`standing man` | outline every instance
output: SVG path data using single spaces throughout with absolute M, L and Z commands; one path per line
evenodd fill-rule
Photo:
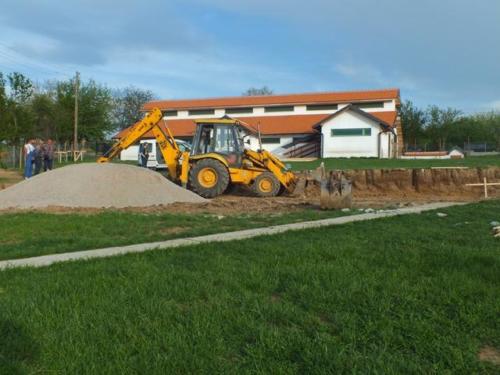
M 31 178 L 32 174 L 33 166 L 33 156 L 35 148 L 34 148 L 33 144 L 33 140 L 28 140 L 24 147 L 25 164 L 24 175 L 25 179 Z
M 142 143 L 140 149 L 141 150 L 140 152 L 141 166 L 145 168 L 147 168 L 147 164 L 149 157 L 149 143 Z
M 42 140 L 38 139 L 35 142 L 34 158 L 34 162 L 35 168 L 34 175 L 38 175 L 41 171 L 42 166 L 43 156 Z
M 54 150 L 54 145 L 52 140 L 48 139 L 46 143 L 43 146 L 43 155 L 44 167 L 44 171 L 51 170 L 52 170 L 53 166 Z

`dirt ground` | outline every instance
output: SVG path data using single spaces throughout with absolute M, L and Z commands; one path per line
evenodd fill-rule
M 0 169 L 0 190 L 2 190 L 8 187 L 21 181 L 23 176 L 19 173 L 15 171 L 6 170 L 4 169 Z
M 283 213 L 307 210 L 320 210 L 319 197 L 315 196 L 297 197 L 283 196 L 271 198 L 261 198 L 236 193 L 234 194 L 221 196 L 211 200 L 207 203 L 196 204 L 190 203 L 178 203 L 139 208 L 130 208 L 112 209 L 52 207 L 35 210 L 39 212 L 54 213 L 70 213 L 91 214 L 106 211 L 116 211 L 146 213 L 150 214 L 167 212 L 172 213 L 207 213 L 229 215 L 268 213 Z M 476 193 L 471 195 L 436 195 L 432 196 L 426 195 L 416 196 L 364 195 L 354 195 L 353 208 L 372 208 L 385 209 L 419 205 L 432 202 L 453 201 L 477 201 L 481 199 L 481 194 Z M 1 213 L 13 213 L 12 209 Z M 16 210 L 21 213 L 24 210 Z
M 43 212 L 54 213 L 72 213 L 89 214 L 108 210 L 147 213 L 160 213 L 164 212 L 179 213 L 208 213 L 230 215 L 235 215 L 249 213 L 282 213 L 306 210 L 320 210 L 319 201 L 319 187 L 313 183 L 306 189 L 306 193 L 300 197 L 283 196 L 271 198 L 260 198 L 252 196 L 246 189 L 240 189 L 232 194 L 224 195 L 211 200 L 206 203 L 176 203 L 164 206 L 160 205 L 141 208 L 131 208 L 113 209 L 50 207 L 38 210 Z M 444 201 L 477 201 L 483 198 L 483 190 L 479 188 L 465 188 L 461 180 L 459 189 L 456 184 L 449 185 L 436 182 L 435 188 L 423 189 L 419 192 L 406 186 L 385 181 L 367 184 L 364 178 L 361 182 L 358 177 L 353 186 L 353 208 L 392 208 Z M 12 185 L 22 179 L 20 175 L 10 171 L 0 170 L 0 187 Z M 500 188 L 489 188 L 490 198 L 500 198 Z M 13 213 L 11 209 L 0 213 Z

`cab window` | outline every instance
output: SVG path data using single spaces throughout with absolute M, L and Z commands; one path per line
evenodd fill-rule
M 233 153 L 237 151 L 236 137 L 235 136 L 233 126 L 221 125 L 217 125 L 215 128 L 215 136 L 213 148 L 213 152 L 222 153 Z

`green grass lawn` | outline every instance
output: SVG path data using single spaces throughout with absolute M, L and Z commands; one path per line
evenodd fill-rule
M 89 374 L 143 373 L 148 374 L 181 373 L 387 373 L 395 374 L 427 373 L 497 374 L 500 367 L 478 360 L 478 353 L 484 345 L 500 349 L 500 241 L 491 236 L 489 222 L 500 216 L 500 200 L 446 209 L 447 217 L 440 218 L 433 212 L 257 238 L 244 241 L 189 247 L 82 262 L 61 264 L 39 269 L 19 269 L 0 272 L 0 374 L 42 373 Z
M 470 167 L 484 167 L 495 166 L 500 167 L 500 155 L 496 156 L 482 156 L 468 157 L 463 159 L 445 160 L 413 160 L 391 159 L 363 158 L 334 158 L 320 159 L 310 162 L 291 162 L 286 164 L 290 164 L 293 170 L 311 170 L 317 168 L 323 160 L 327 169 L 383 169 L 406 168 L 420 168 L 443 167 L 455 167 L 459 166 Z
M 106 247 L 148 242 L 201 235 L 301 221 L 314 220 L 351 214 L 356 212 L 322 211 L 309 209 L 289 213 L 229 215 L 199 214 L 141 213 L 118 211 L 112 211 L 88 215 L 78 214 L 51 214 L 32 212 L 0 215 L 0 260 L 20 258 L 56 253 L 76 251 Z

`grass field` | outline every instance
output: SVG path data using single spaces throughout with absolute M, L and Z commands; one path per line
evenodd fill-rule
M 383 169 L 406 168 L 420 168 L 443 167 L 455 167 L 459 166 L 470 167 L 484 167 L 495 166 L 500 167 L 500 155 L 497 156 L 482 156 L 468 157 L 463 159 L 445 160 L 414 160 L 392 159 L 362 158 L 334 158 L 320 159 L 310 162 L 291 162 L 286 164 L 290 164 L 293 170 L 309 170 L 317 168 L 323 160 L 327 169 Z
M 246 241 L 197 246 L 83 262 L 62 264 L 40 269 L 9 270 L 0 273 L 0 372 L 6 374 L 37 373 L 103 374 L 132 373 L 162 374 L 167 373 L 425 373 L 498 373 L 499 367 L 477 359 L 482 347 L 500 348 L 500 242 L 491 235 L 489 221 L 499 219 L 500 200 L 446 209 L 448 217 L 439 217 L 433 212 L 251 239 Z
M 216 233 L 301 221 L 314 220 L 351 214 L 355 212 L 344 213 L 337 211 L 302 210 L 294 212 L 270 214 L 219 215 L 205 214 L 141 213 L 113 211 L 86 215 L 80 214 L 52 214 L 32 212 L 0 215 L 0 260 L 11 259 L 42 255 L 148 242 Z

